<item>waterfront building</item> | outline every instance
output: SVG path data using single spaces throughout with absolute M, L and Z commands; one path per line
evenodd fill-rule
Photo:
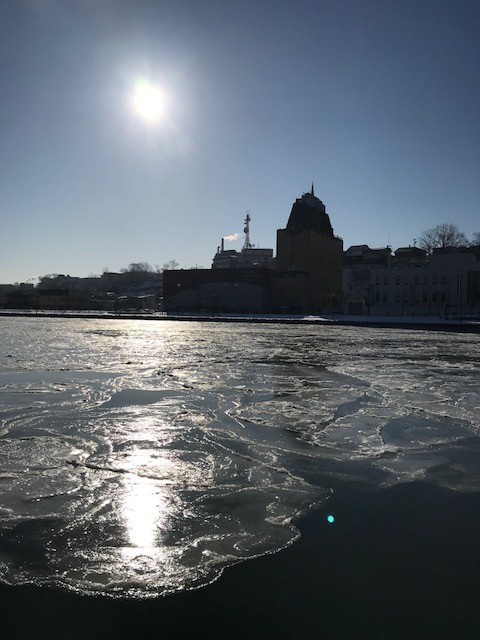
M 414 260 L 406 263 L 403 259 L 393 261 L 392 266 L 370 271 L 370 314 L 375 315 L 435 315 L 445 317 L 452 317 L 469 315 L 477 317 L 480 313 L 480 247 L 449 247 L 436 249 L 423 262 Z
M 225 238 L 222 237 L 221 242 L 213 259 L 212 266 L 213 269 L 231 268 L 245 268 L 265 266 L 273 267 L 275 263 L 273 255 L 273 249 L 255 247 L 250 240 L 250 226 L 251 218 L 248 212 L 244 221 L 244 243 L 241 251 L 230 249 L 225 250 Z
M 213 260 L 211 269 L 197 269 L 164 271 L 164 310 L 175 312 L 208 313 L 250 313 L 254 314 L 265 313 L 270 310 L 270 288 L 271 272 L 274 264 L 273 249 L 255 247 L 250 241 L 250 215 L 247 213 L 244 223 L 244 243 L 241 251 L 225 249 L 223 237 Z
M 306 193 L 293 204 L 286 228 L 277 230 L 277 243 L 276 272 L 272 280 L 272 302 L 274 310 L 295 313 L 326 313 L 335 309 L 341 298 L 342 286 L 342 271 L 343 243 L 342 239 L 334 235 L 333 228 L 323 202 L 315 196 L 313 185 L 311 191 Z
M 164 307 L 166 311 L 199 313 L 251 313 L 256 314 L 268 312 L 270 304 L 270 286 L 271 270 L 264 267 L 252 267 L 248 268 L 234 268 L 171 270 L 164 272 Z
M 344 252 L 342 283 L 343 299 L 343 312 L 348 315 L 368 315 L 370 309 L 371 281 L 371 273 L 380 268 L 386 268 L 391 265 L 392 257 L 391 247 L 371 248 L 367 245 L 355 245 L 350 247 Z

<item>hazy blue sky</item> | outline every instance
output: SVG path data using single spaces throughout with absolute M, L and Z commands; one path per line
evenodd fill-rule
M 160 265 L 175 257 L 182 266 L 209 266 L 221 236 L 242 232 L 245 213 L 250 210 L 253 242 L 275 248 L 276 229 L 285 226 L 293 201 L 315 183 L 316 194 L 324 201 L 336 234 L 344 238 L 345 248 L 353 244 L 406 246 L 426 228 L 442 222 L 454 222 L 469 235 L 480 230 L 480 2 L 465 0 L 255 0 L 13 0 L 0 3 L 0 284 L 54 272 L 84 276 L 142 261 Z M 153 125 L 135 113 L 130 100 L 135 83 L 143 77 L 156 82 L 170 95 L 163 120 Z M 241 240 L 227 246 L 239 248 Z

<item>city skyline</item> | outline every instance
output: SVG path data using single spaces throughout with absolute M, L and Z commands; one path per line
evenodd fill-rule
M 336 235 L 344 238 L 344 245 L 409 246 L 426 228 L 451 221 L 470 237 L 478 230 L 480 136 L 478 121 L 480 91 L 475 81 L 480 55 L 476 32 L 480 9 L 474 1 L 405 2 L 398 6 L 376 1 L 266 3 L 166 2 L 57 2 L 53 0 L 26 0 L 0 7 L 0 75 L 5 93 L 0 108 L 2 130 L 0 188 L 0 226 L 3 239 L 0 282 L 24 281 L 56 271 L 82 277 L 144 260 L 155 266 L 176 259 L 181 267 L 209 266 L 221 236 L 241 235 L 237 242 L 227 243 L 226 248 L 241 247 L 243 220 L 248 210 L 252 218 L 252 243 L 274 248 L 276 230 L 284 226 L 293 201 L 315 184 L 315 192 L 325 204 Z M 146 108 L 132 109 L 132 97 L 139 82 L 151 82 L 164 93 L 165 111 L 159 116 Z

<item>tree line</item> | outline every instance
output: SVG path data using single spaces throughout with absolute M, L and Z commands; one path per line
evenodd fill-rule
M 160 274 L 164 271 L 177 269 L 179 264 L 174 258 L 166 263 L 160 268 L 159 265 L 155 265 L 155 269 L 147 262 L 130 263 L 127 268 L 121 268 L 120 271 L 122 273 L 153 273 Z M 104 272 L 109 272 L 108 268 L 104 268 Z

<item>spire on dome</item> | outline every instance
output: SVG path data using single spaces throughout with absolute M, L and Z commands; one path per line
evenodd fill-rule
M 311 194 L 312 196 L 316 195 L 314 193 L 314 185 L 312 180 Z

